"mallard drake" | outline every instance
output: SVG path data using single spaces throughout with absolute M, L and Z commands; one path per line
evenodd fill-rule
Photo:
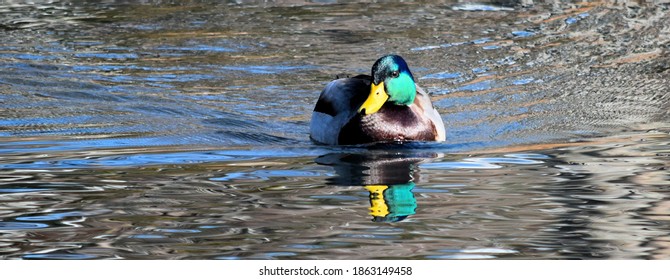
M 371 76 L 365 75 L 360 75 L 350 78 L 341 78 L 330 82 L 321 93 L 313 112 L 310 127 L 310 137 L 316 142 L 333 145 L 346 145 L 385 142 L 426 141 L 444 141 L 446 133 L 442 119 L 438 112 L 434 109 L 427 93 L 416 84 L 407 64 L 403 58 L 397 55 L 387 55 L 378 59 L 372 67 Z

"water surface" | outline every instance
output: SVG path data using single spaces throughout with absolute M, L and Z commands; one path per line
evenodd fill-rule
M 134 4 L 121 1 L 69 1 L 28 4 L 5 2 L 0 9 L 0 93 L 0 259 L 582 259 L 668 259 L 669 234 L 670 96 L 668 47 L 670 22 L 668 6 L 660 1 L 614 3 L 607 1 L 581 2 L 466 2 L 372 3 L 279 1 L 275 2 Z M 405 56 L 419 84 L 428 90 L 447 127 L 447 142 L 363 147 L 331 147 L 316 145 L 308 139 L 309 117 L 321 89 L 336 76 L 368 73 L 373 62 L 387 52 Z

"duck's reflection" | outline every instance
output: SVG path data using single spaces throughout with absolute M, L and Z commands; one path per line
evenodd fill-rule
M 418 153 L 396 152 L 368 151 L 364 153 L 333 153 L 321 156 L 316 159 L 316 163 L 333 166 L 337 174 L 329 179 L 327 184 L 336 185 L 345 185 L 362 186 L 369 192 L 370 204 L 370 214 L 375 222 L 398 222 L 416 213 L 417 202 L 413 192 L 415 182 L 419 182 L 420 176 L 417 165 L 422 162 L 438 157 L 438 153 Z
M 364 187 L 369 191 L 370 203 L 370 213 L 373 217 L 372 221 L 379 222 L 396 222 L 401 221 L 411 215 L 415 214 L 417 206 L 416 200 L 412 191 L 415 186 L 413 182 L 407 182 L 409 183 L 394 185 L 368 185 Z

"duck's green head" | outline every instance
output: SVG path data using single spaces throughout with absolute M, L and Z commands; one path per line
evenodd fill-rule
M 373 79 L 369 96 L 358 111 L 363 114 L 372 114 L 378 111 L 386 102 L 390 102 L 396 105 L 403 105 L 407 106 L 413 103 L 416 95 L 416 87 L 413 76 L 410 71 L 404 59 L 397 55 L 386 55 L 377 60 L 372 67 L 372 75 Z

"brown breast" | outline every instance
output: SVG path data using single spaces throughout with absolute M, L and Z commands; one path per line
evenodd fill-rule
M 370 115 L 355 115 L 342 129 L 338 137 L 338 143 L 342 145 L 359 144 L 375 142 L 394 141 L 407 141 L 411 140 L 418 141 L 435 141 L 437 133 L 433 124 L 428 119 L 419 117 L 409 106 L 398 106 L 389 104 L 385 104 L 378 112 Z

